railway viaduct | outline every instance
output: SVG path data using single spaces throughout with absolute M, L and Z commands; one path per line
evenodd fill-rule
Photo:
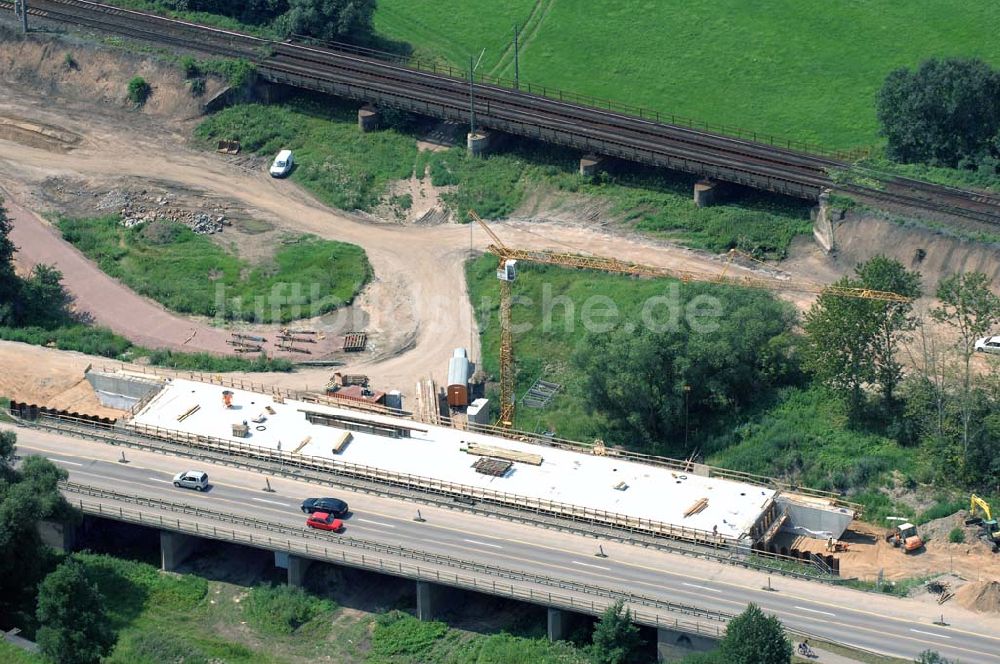
M 994 225 L 1000 224 L 1000 198 L 900 177 L 866 173 L 864 178 L 845 178 L 834 174 L 850 172 L 854 166 L 841 155 L 824 155 L 805 151 L 803 146 L 746 132 L 737 137 L 679 124 L 674 116 L 609 102 L 604 102 L 561 91 L 527 85 L 518 90 L 506 87 L 499 81 L 478 76 L 473 82 L 462 72 L 434 66 L 422 70 L 392 55 L 339 44 L 313 45 L 294 41 L 276 42 L 234 32 L 82 0 L 30 0 L 29 13 L 36 17 L 112 33 L 151 43 L 215 56 L 245 58 L 256 63 L 258 76 L 265 81 L 314 90 L 378 106 L 390 107 L 441 119 L 466 122 L 475 117 L 475 126 L 574 148 L 585 156 L 580 168 L 591 168 L 605 156 L 701 175 L 705 178 L 695 189 L 695 200 L 710 202 L 717 182 L 726 182 L 816 201 L 829 188 L 877 204 L 887 204 Z M 359 115 L 359 125 L 373 125 L 370 109 Z M 470 133 L 470 145 L 477 149 L 484 137 Z M 0 0 L 0 9 L 14 10 L 12 0 Z

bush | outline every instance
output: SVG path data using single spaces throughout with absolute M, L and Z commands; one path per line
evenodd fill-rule
M 209 664 L 210 658 L 195 645 L 190 643 L 188 639 L 169 633 L 155 631 L 126 632 L 119 640 L 112 655 L 104 660 L 106 664 L 158 664 L 169 663 L 198 664 Z
M 965 534 L 964 530 L 960 527 L 957 526 L 949 532 L 948 538 L 949 542 L 957 544 L 961 544 L 965 542 Z
M 274 634 L 291 634 L 313 621 L 329 616 L 336 607 L 333 602 L 310 595 L 301 588 L 285 585 L 265 585 L 254 587 L 243 604 L 244 610 L 250 623 L 262 632 Z
M 74 70 L 78 69 L 78 64 L 74 57 L 72 53 L 67 52 L 64 56 L 64 64 L 67 69 Z
M 137 107 L 142 107 L 148 99 L 152 91 L 151 87 L 145 79 L 139 76 L 135 76 L 128 82 L 127 97 L 130 102 Z
M 191 56 L 185 56 L 180 59 L 180 66 L 184 74 L 185 78 L 192 79 L 200 77 L 202 75 L 202 71 L 196 59 Z
M 199 97 L 205 93 L 206 86 L 206 82 L 204 78 L 195 78 L 190 80 L 189 87 L 192 96 Z
M 449 628 L 442 622 L 425 622 L 399 611 L 392 611 L 377 618 L 373 634 L 370 653 L 376 661 L 386 660 L 391 658 L 395 661 L 423 661 L 422 655 L 428 652 L 438 640 L 446 634 Z

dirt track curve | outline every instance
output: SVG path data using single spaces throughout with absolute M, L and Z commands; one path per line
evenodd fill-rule
M 471 347 L 473 359 L 480 355 L 462 267 L 471 250 L 484 250 L 488 239 L 476 227 L 449 225 L 424 227 L 377 223 L 328 208 L 292 182 L 271 180 L 264 172 L 249 172 L 215 154 L 192 150 L 182 140 L 188 130 L 133 112 L 125 123 L 112 108 L 107 114 L 88 113 L 86 105 L 54 105 L 41 98 L 9 94 L 0 105 L 0 115 L 31 117 L 72 131 L 83 137 L 78 147 L 69 151 L 55 151 L 0 139 L 0 173 L 18 222 L 17 241 L 30 261 L 56 262 L 67 275 L 67 282 L 80 303 L 98 321 L 141 344 L 218 352 L 228 333 L 165 311 L 161 307 L 128 291 L 66 245 L 42 219 L 21 208 L 40 204 L 31 191 L 48 177 L 76 177 L 107 184 L 124 175 L 177 184 L 207 197 L 232 199 L 278 220 L 286 229 L 358 244 L 366 250 L 376 278 L 356 301 L 369 317 L 369 330 L 384 340 L 375 353 L 345 368 L 369 373 L 380 385 L 395 386 L 409 393 L 418 378 L 430 375 L 443 383 L 448 359 L 456 346 Z M 716 275 L 722 267 L 713 257 L 683 249 L 564 225 L 521 222 L 496 225 L 496 230 L 510 246 L 590 252 Z

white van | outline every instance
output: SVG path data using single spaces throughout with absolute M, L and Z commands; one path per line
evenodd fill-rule
M 294 165 L 294 159 L 293 154 L 290 150 L 284 149 L 279 152 L 271 166 L 269 172 L 272 177 L 278 178 L 287 176 L 291 171 Z

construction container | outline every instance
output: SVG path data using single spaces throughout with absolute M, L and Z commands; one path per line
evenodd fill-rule
M 470 367 L 465 348 L 456 348 L 449 364 L 447 391 L 447 402 L 450 407 L 459 408 L 468 406 L 468 384 L 470 373 Z
M 401 391 L 397 390 L 391 390 L 386 394 L 384 403 L 387 407 L 397 411 L 403 411 L 403 397 Z

